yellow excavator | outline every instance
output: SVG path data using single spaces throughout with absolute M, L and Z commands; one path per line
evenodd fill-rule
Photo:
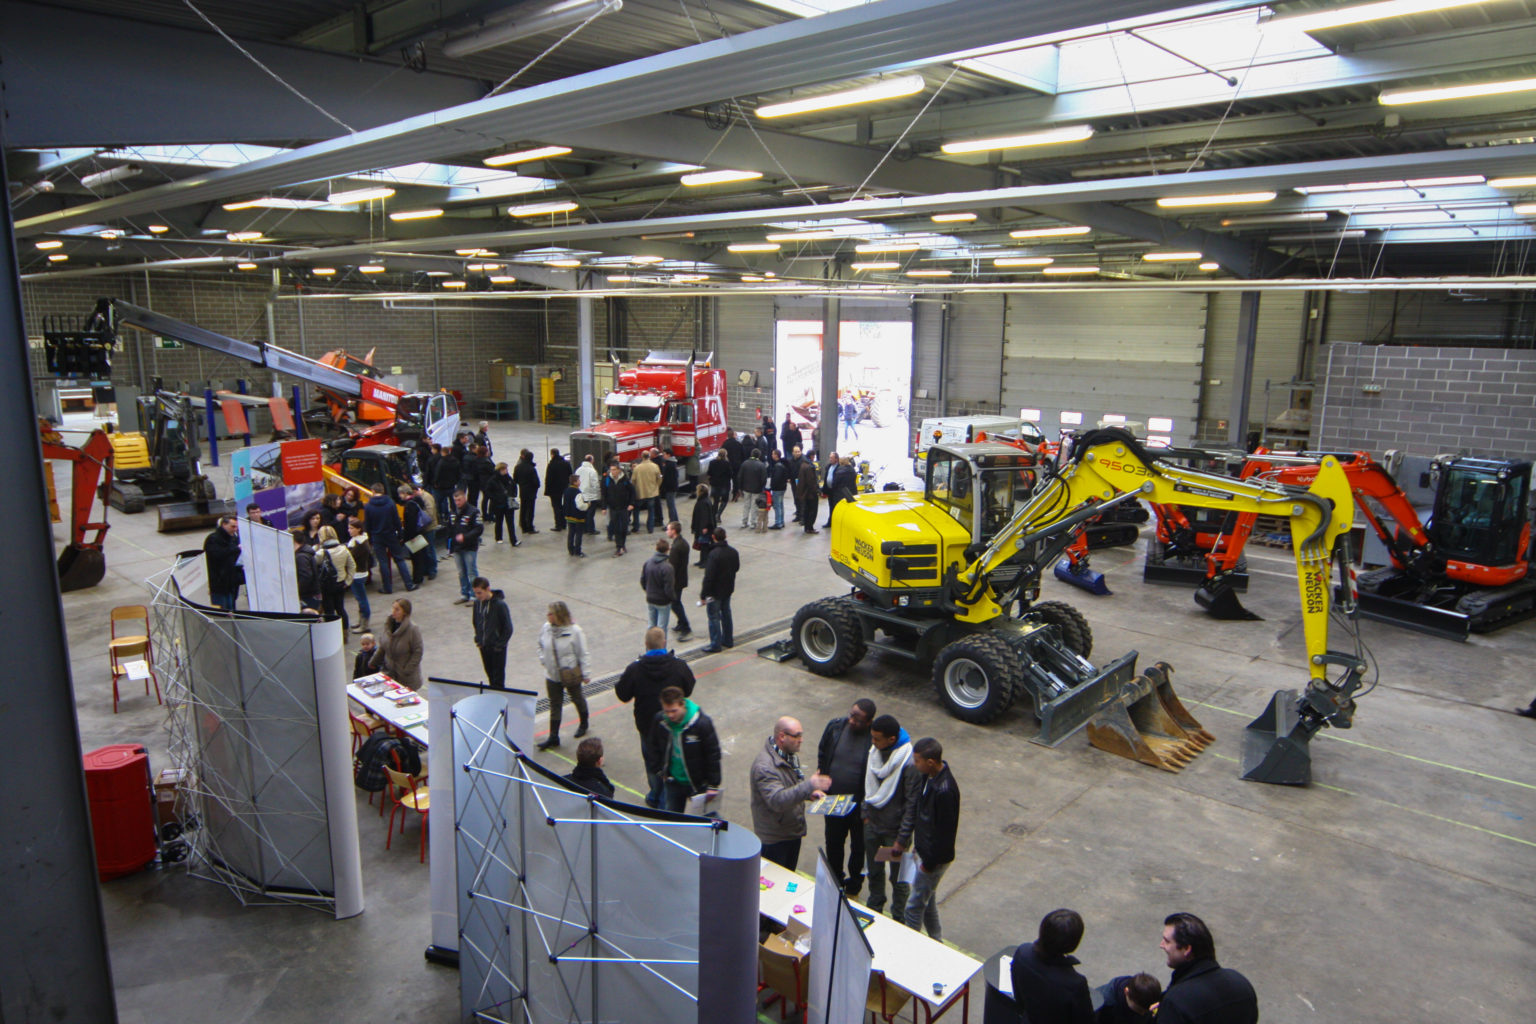
M 1242 776 L 1270 783 L 1303 784 L 1310 780 L 1309 739 L 1322 726 L 1349 727 L 1365 663 L 1357 642 L 1354 654 L 1329 651 L 1330 565 L 1337 561 L 1350 604 L 1346 549 L 1354 508 L 1349 481 L 1334 458 L 1325 458 L 1309 488 L 1236 480 L 1166 464 L 1123 429 L 1109 428 L 1082 434 L 1069 454 L 1042 476 L 1040 462 L 1011 446 L 993 443 L 938 445 L 928 451 L 925 491 L 864 494 L 839 504 L 832 518 L 830 565 L 853 586 L 848 595 L 808 603 L 795 614 L 789 643 L 811 672 L 829 676 L 842 675 L 872 647 L 929 665 L 939 701 L 955 716 L 978 725 L 993 721 L 1026 693 L 1041 724 L 1036 741 L 1053 747 L 1086 725 L 1092 745 L 1176 772 L 1213 740 L 1175 695 L 1164 662 L 1136 675 L 1136 650 L 1097 667 L 1089 661 L 1093 636 L 1083 615 L 1063 601 L 1039 602 L 1041 569 L 1052 565 L 1085 522 L 1134 499 L 1283 517 L 1291 526 L 1309 668 L 1305 691 L 1278 691 L 1266 711 L 1247 728 Z

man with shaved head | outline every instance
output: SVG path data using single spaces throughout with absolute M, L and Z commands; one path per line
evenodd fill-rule
M 806 833 L 805 801 L 823 796 L 831 785 L 832 779 L 820 774 L 806 775 L 797 758 L 803 741 L 803 727 L 799 721 L 789 716 L 778 719 L 772 733 L 754 759 L 750 772 L 751 806 L 754 832 L 761 841 L 763 857 L 790 870 L 795 870 L 803 837 Z

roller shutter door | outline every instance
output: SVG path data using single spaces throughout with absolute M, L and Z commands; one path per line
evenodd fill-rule
M 1204 350 L 1207 302 L 1205 294 L 1151 293 L 1018 294 L 1007 297 L 1002 385 L 1003 407 L 1010 412 L 1025 408 L 1041 410 L 1040 422 L 1049 435 L 1061 425 L 1061 412 L 1081 413 L 1081 427 L 1093 427 L 1105 414 L 1119 414 L 1144 423 L 1157 416 L 1172 419 L 1174 443 L 1186 443 L 1195 436 Z
M 1306 294 L 1302 292 L 1271 292 L 1261 295 L 1250 400 L 1250 423 L 1259 424 L 1265 416 L 1265 380 L 1271 381 L 1268 415 L 1271 421 L 1289 405 L 1291 391 L 1277 386 L 1296 377 L 1306 319 Z M 1204 416 L 1207 437 L 1221 436 L 1214 422 L 1230 418 L 1235 382 L 1237 339 L 1241 293 L 1222 292 L 1209 295 L 1208 325 L 1205 363 Z
M 945 415 L 958 415 L 970 412 L 996 413 L 1001 408 L 1000 373 L 1002 366 L 1005 301 L 1003 295 L 971 294 L 958 297 L 949 307 L 950 324 Z

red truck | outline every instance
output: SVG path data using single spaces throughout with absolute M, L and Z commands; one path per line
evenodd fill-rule
M 695 477 L 708 457 L 718 450 L 727 436 L 725 372 L 710 367 L 712 353 L 653 351 L 633 369 L 623 369 L 614 357 L 616 386 L 605 398 L 601 422 L 570 434 L 570 451 L 573 465 L 577 465 L 590 453 L 600 470 L 614 454 L 625 464 L 636 462 L 642 452 L 651 448 L 670 450 L 682 465 L 686 475 Z

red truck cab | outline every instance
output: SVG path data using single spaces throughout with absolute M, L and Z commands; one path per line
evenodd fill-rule
M 652 352 L 633 369 L 617 369 L 615 389 L 605 396 L 600 422 L 570 434 L 570 450 L 573 464 L 578 464 L 590 453 L 600 470 L 614 454 L 626 465 L 637 461 L 642 452 L 652 448 L 671 451 L 689 476 L 697 475 L 702 465 L 720 447 L 727 435 L 724 372 L 710 367 L 711 355 L 688 352 Z

